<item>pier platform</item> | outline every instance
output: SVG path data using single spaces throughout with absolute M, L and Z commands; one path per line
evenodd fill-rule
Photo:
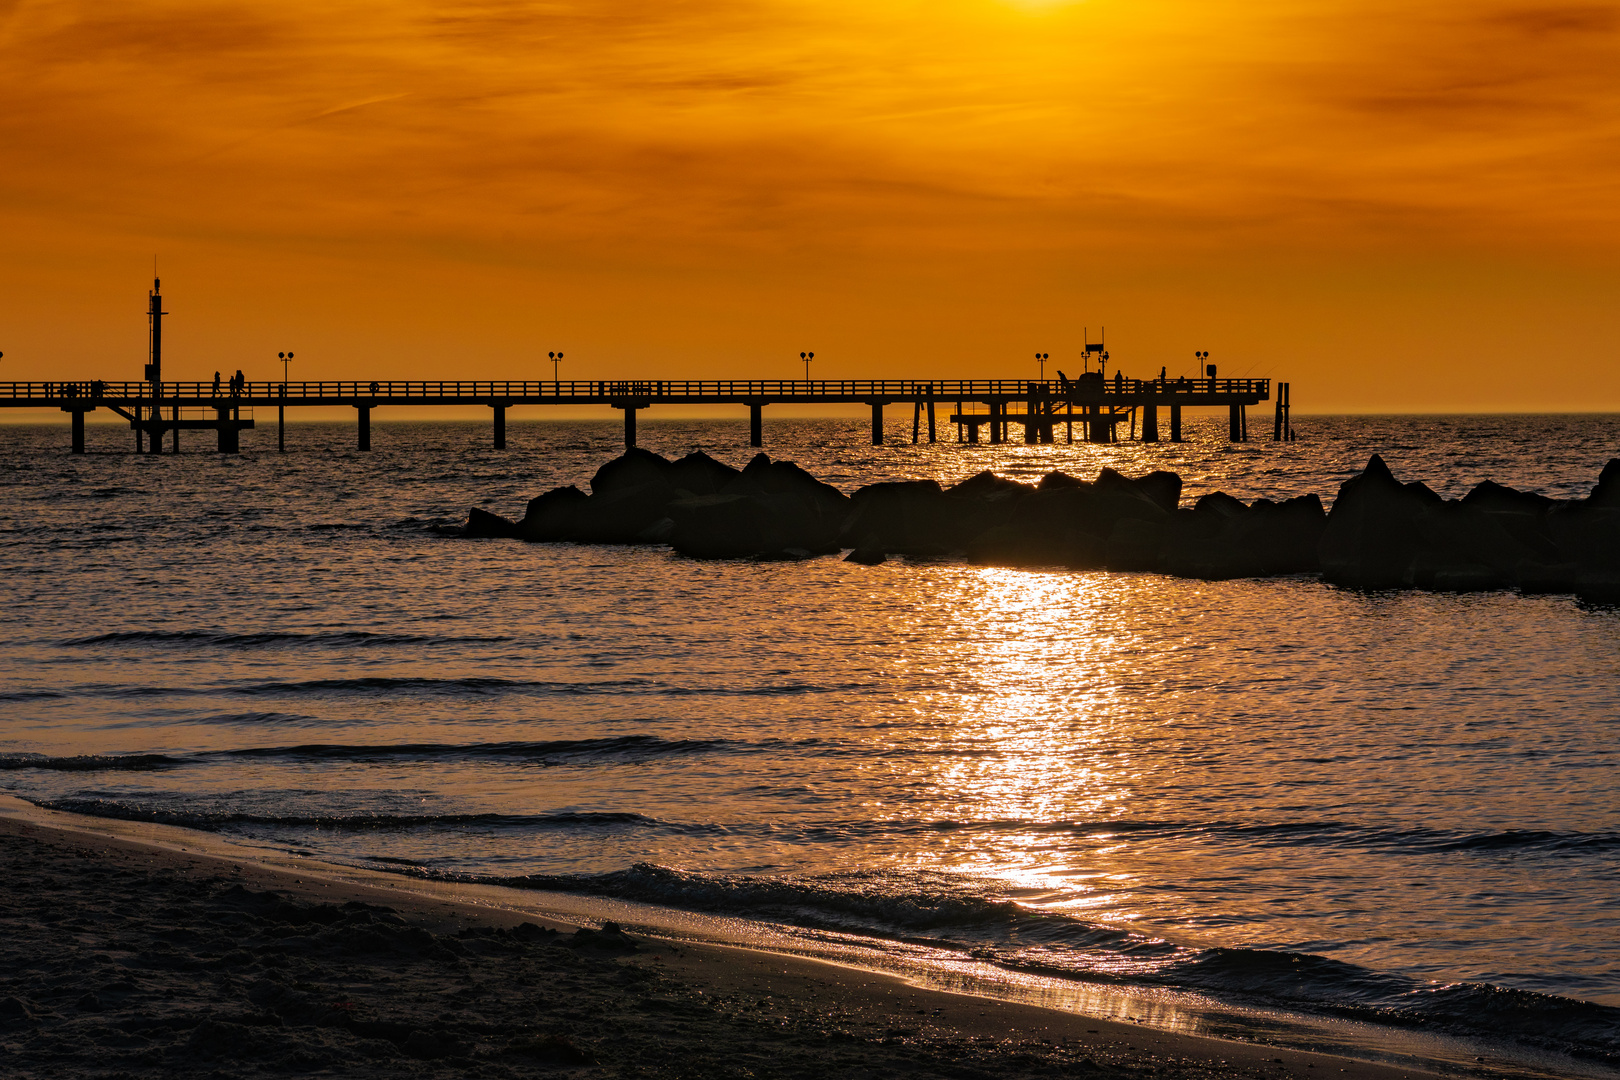
M 494 448 L 505 449 L 506 410 L 519 405 L 605 405 L 624 411 L 625 446 L 635 446 L 637 413 L 657 405 L 737 405 L 749 409 L 751 446 L 763 446 L 763 409 L 772 404 L 862 404 L 871 408 L 873 444 L 884 442 L 884 408 L 891 405 L 913 405 L 912 442 L 926 440 L 937 441 L 939 409 L 944 407 L 960 442 L 1007 442 L 1011 426 L 1021 427 L 1026 443 L 1052 442 L 1060 425 L 1071 442 L 1077 424 L 1085 441 L 1114 442 L 1124 424 L 1143 442 L 1160 441 L 1161 412 L 1168 421 L 1168 440 L 1180 441 L 1183 408 L 1226 407 L 1232 441 L 1248 439 L 1246 408 L 1271 399 L 1270 379 L 1136 379 L 1087 375 L 1070 380 L 708 380 L 402 381 L 398 380 L 247 382 L 231 393 L 210 382 L 121 382 L 98 380 L 0 383 L 0 408 L 56 408 L 73 415 L 72 451 L 84 452 L 84 415 L 104 408 L 129 421 L 137 452 L 163 452 L 167 440 L 178 453 L 181 430 L 214 430 L 219 452 L 237 452 L 240 431 L 254 426 L 254 409 L 274 407 L 278 413 L 278 440 L 283 447 L 286 408 L 346 406 L 356 409 L 358 449 L 369 450 L 371 411 L 392 406 L 485 406 L 492 410 Z M 1288 383 L 1279 383 L 1274 438 L 1288 439 Z

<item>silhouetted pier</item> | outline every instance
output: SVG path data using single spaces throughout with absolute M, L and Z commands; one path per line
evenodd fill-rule
M 1120 439 L 1122 425 L 1139 441 L 1160 442 L 1166 421 L 1168 441 L 1181 440 L 1183 409 L 1226 407 L 1230 440 L 1247 440 L 1247 408 L 1271 398 L 1270 379 L 1174 378 L 1140 379 L 1092 374 L 1054 380 L 664 380 L 247 382 L 224 391 L 213 382 L 113 381 L 0 382 L 0 407 L 55 407 L 72 415 L 72 449 L 83 453 L 85 414 L 104 408 L 129 421 L 137 452 L 162 452 L 166 441 L 178 453 L 182 430 L 215 430 L 219 453 L 238 451 L 240 430 L 254 427 L 254 409 L 276 407 L 283 447 L 286 408 L 345 406 L 356 409 L 358 449 L 370 450 L 370 416 L 375 408 L 482 405 L 493 411 L 493 447 L 504 450 L 506 410 L 523 405 L 607 406 L 624 411 L 624 444 L 635 446 L 637 414 L 656 405 L 732 405 L 748 407 L 751 446 L 763 446 L 763 409 L 774 404 L 862 404 L 871 408 L 873 444 L 884 442 L 884 408 L 893 405 L 912 405 L 912 442 L 937 441 L 941 409 L 960 442 L 1009 442 L 1011 427 L 1021 428 L 1024 443 L 1052 443 L 1060 426 L 1071 443 L 1077 426 L 1082 440 L 1102 443 Z M 1290 437 L 1288 383 L 1279 383 L 1272 437 L 1281 441 Z
M 1247 407 L 1270 398 L 1269 379 L 1218 379 L 1215 365 L 1203 366 L 1206 378 L 1143 379 L 1087 373 L 1071 381 L 1059 371 L 1058 380 L 798 380 L 309 381 L 249 382 L 236 375 L 222 384 L 218 372 L 211 382 L 164 381 L 162 374 L 163 299 L 156 276 L 148 299 L 149 357 L 141 381 L 80 380 L 0 383 L 0 407 L 58 408 L 72 415 L 72 452 L 85 452 L 85 415 L 104 408 L 128 421 L 135 435 L 135 452 L 161 453 L 166 438 L 178 454 L 183 430 L 214 430 L 219 453 L 237 453 L 242 429 L 253 428 L 256 407 L 276 407 L 279 449 L 284 450 L 286 408 L 346 406 L 356 409 L 359 450 L 369 450 L 371 410 L 391 406 L 486 406 L 493 411 L 493 447 L 506 448 L 506 410 L 519 405 L 606 405 L 623 411 L 625 447 L 636 446 L 637 413 L 654 405 L 735 405 L 749 408 L 751 446 L 763 446 L 763 408 L 773 404 L 864 404 L 871 409 L 873 444 L 884 442 L 884 407 L 894 404 L 912 404 L 912 443 L 920 442 L 925 415 L 928 442 L 937 441 L 939 408 L 955 407 L 947 419 L 957 427 L 957 442 L 978 443 L 985 428 L 989 443 L 1006 442 L 1010 425 L 1021 425 L 1025 443 L 1052 443 L 1060 423 L 1071 443 L 1077 421 L 1086 441 L 1115 442 L 1120 424 L 1128 422 L 1134 439 L 1140 415 L 1140 441 L 1159 442 L 1159 410 L 1167 411 L 1170 441 L 1181 441 L 1182 410 L 1191 407 L 1227 407 L 1231 441 L 1247 440 Z M 1290 439 L 1288 383 L 1279 383 L 1273 438 Z M 1086 363 L 1096 353 L 1100 369 L 1109 358 L 1101 342 L 1085 344 Z

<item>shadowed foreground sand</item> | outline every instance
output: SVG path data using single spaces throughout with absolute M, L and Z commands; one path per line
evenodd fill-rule
M 538 925 L 511 913 L 366 886 L 308 880 L 276 868 L 0 819 L 0 1074 L 8 1077 L 328 1075 L 347 1077 L 447 1076 L 760 1077 L 865 1077 L 1324 1078 L 1383 1080 L 1420 1074 L 1329 1057 L 1173 1035 L 1026 1006 L 913 988 L 896 979 L 809 960 L 723 947 L 675 945 L 604 930 Z

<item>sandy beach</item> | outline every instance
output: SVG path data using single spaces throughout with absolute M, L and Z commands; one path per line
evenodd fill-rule
M 1172 1034 L 1030 1006 L 915 988 L 892 976 L 767 952 L 638 938 L 616 929 L 538 923 L 512 912 L 390 888 L 324 879 L 263 861 L 225 858 L 12 817 L 0 822 L 0 1073 L 13 1077 L 112 1076 L 243 1076 L 265 1072 L 344 1076 L 913 1077 L 1344 1077 L 1348 1080 L 1390 1080 L 1427 1074 L 1326 1056 Z

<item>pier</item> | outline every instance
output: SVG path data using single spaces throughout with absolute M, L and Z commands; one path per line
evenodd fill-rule
M 928 443 L 938 440 L 939 409 L 947 409 L 959 443 L 1006 442 L 1012 425 L 1020 426 L 1026 443 L 1053 443 L 1059 424 L 1072 444 L 1076 422 L 1086 442 L 1116 442 L 1123 423 L 1140 442 L 1160 441 L 1160 409 L 1167 413 L 1170 442 L 1181 442 L 1183 409 L 1201 407 L 1227 408 L 1231 441 L 1247 441 L 1247 408 L 1271 398 L 1270 379 L 1220 379 L 1214 365 L 1203 366 L 1204 378 L 1129 379 L 1117 370 L 1111 379 L 1101 373 L 1109 356 L 1101 343 L 1085 343 L 1086 364 L 1095 353 L 1100 371 L 1050 380 L 798 380 L 306 381 L 252 382 L 236 377 L 208 382 L 165 381 L 162 370 L 163 296 L 156 276 L 148 297 L 149 353 L 141 381 L 74 380 L 0 383 L 0 408 L 55 408 L 71 414 L 72 453 L 85 453 L 85 416 L 104 408 L 129 422 L 136 453 L 180 452 L 182 431 L 213 430 L 219 453 L 239 453 L 241 430 L 254 428 L 254 409 L 276 407 L 279 449 L 284 451 L 287 408 L 345 406 L 356 410 L 358 450 L 369 452 L 371 411 L 392 406 L 485 406 L 492 411 L 492 447 L 506 449 L 506 411 L 517 406 L 607 406 L 623 411 L 625 448 L 635 447 L 638 413 L 655 405 L 718 405 L 748 407 L 751 446 L 763 446 L 763 408 L 775 404 L 861 404 L 870 408 L 872 444 L 884 443 L 884 407 L 897 404 L 912 405 L 912 444 L 921 441 L 925 416 Z M 1273 439 L 1291 440 L 1289 383 L 1278 383 Z
M 254 410 L 274 407 L 278 413 L 278 441 L 284 449 L 285 410 L 291 407 L 346 406 L 355 409 L 358 450 L 370 450 L 370 418 L 376 408 L 480 405 L 491 409 L 493 447 L 505 449 L 507 410 L 519 406 L 608 406 L 624 412 L 624 445 L 636 446 L 637 414 L 656 405 L 722 405 L 748 408 L 751 446 L 763 446 L 763 409 L 774 404 L 861 404 L 870 408 L 872 443 L 883 444 L 885 407 L 912 406 L 912 443 L 938 440 L 940 419 L 955 426 L 956 442 L 1009 442 L 1015 426 L 1026 443 L 1053 443 L 1060 427 L 1068 441 L 1107 442 L 1120 440 L 1122 426 L 1139 442 L 1180 441 L 1185 408 L 1226 408 L 1231 441 L 1248 439 L 1247 409 L 1272 398 L 1270 379 L 1180 378 L 1135 379 L 1094 374 L 1047 380 L 711 380 L 396 381 L 245 382 L 222 391 L 219 383 L 153 380 L 134 382 L 95 380 L 0 383 L 0 408 L 57 408 L 72 415 L 72 452 L 84 453 L 85 415 L 104 408 L 130 422 L 136 452 L 179 452 L 182 431 L 213 430 L 219 453 L 238 452 L 240 431 L 255 427 Z M 1289 383 L 1278 383 L 1273 439 L 1291 439 Z

